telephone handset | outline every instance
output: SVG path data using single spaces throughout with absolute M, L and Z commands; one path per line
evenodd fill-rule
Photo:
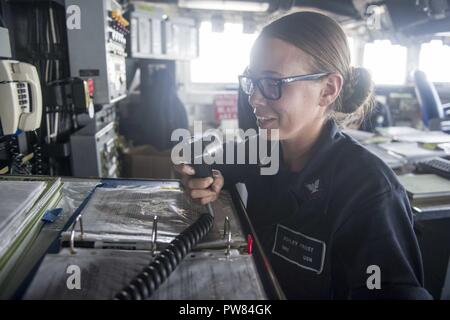
M 25 131 L 33 131 L 40 127 L 42 112 L 42 96 L 39 78 L 36 67 L 30 64 L 12 60 L 0 60 L 0 117 L 1 131 L 3 131 L 3 135 L 15 134 L 18 129 Z

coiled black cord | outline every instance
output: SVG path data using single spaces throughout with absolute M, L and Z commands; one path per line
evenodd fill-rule
M 143 300 L 149 298 L 169 276 L 183 259 L 212 228 L 214 219 L 211 214 L 205 213 L 200 216 L 195 223 L 191 225 L 181 233 L 161 252 L 155 258 L 139 275 L 132 280 L 128 286 L 115 296 L 115 300 Z

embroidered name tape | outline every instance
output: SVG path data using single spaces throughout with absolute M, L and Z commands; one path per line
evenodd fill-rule
M 305 235 L 299 232 L 294 231 L 282 225 L 277 225 L 274 244 L 272 252 L 282 258 L 305 269 L 317 272 L 319 274 L 322 272 L 324 264 L 326 248 L 325 242 Z

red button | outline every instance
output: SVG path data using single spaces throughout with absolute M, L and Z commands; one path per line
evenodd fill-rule
M 252 236 L 249 234 L 247 237 L 247 251 L 250 256 L 252 254 L 253 240 Z

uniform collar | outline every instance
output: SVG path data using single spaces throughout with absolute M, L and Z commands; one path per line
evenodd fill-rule
M 302 171 L 298 173 L 294 173 L 281 166 L 280 173 L 292 181 L 293 179 L 292 190 L 298 196 L 302 198 L 321 198 L 329 187 L 331 179 L 333 175 L 335 162 L 333 160 L 337 155 L 338 145 L 343 141 L 344 137 L 334 120 L 330 119 L 325 124 L 320 135 L 311 152 L 311 156 Z M 280 163 L 283 163 L 282 152 L 280 152 Z
M 318 140 L 313 147 L 310 158 L 302 172 L 308 173 L 312 173 L 318 170 L 322 171 L 322 169 L 326 164 L 330 163 L 338 142 L 342 141 L 343 136 L 334 119 L 329 119 L 325 124 L 320 135 Z

